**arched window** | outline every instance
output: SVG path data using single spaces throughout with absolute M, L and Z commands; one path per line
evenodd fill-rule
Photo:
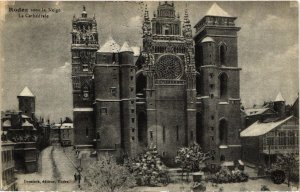
M 228 124 L 226 120 L 225 119 L 221 119 L 219 122 L 219 135 L 220 145 L 227 145 L 228 135 Z
M 202 113 L 198 112 L 196 114 L 196 139 L 197 143 L 201 144 L 202 143 L 201 140 L 202 139 L 201 136 L 203 135 L 204 131 L 202 125 L 202 119 L 201 114 Z
M 227 99 L 228 97 L 228 84 L 227 86 L 228 82 L 228 77 L 226 73 L 222 73 L 219 77 L 220 93 L 220 99 Z
M 143 112 L 142 112 L 138 114 L 138 141 L 141 142 L 145 142 L 146 144 L 147 140 L 147 118 L 145 113 Z
M 220 156 L 220 161 L 225 161 L 225 156 L 223 155 Z
M 226 65 L 226 51 L 227 49 L 225 44 L 221 44 L 219 48 L 220 60 L 220 65 Z
M 147 80 L 145 76 L 142 73 L 138 75 L 136 79 L 136 93 L 143 97 L 145 97 L 146 96 L 145 91 L 147 83 Z

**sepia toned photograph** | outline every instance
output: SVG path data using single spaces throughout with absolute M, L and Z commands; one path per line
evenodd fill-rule
M 299 36 L 298 1 L 88 1 L 0 1 L 0 72 L 1 94 L 0 100 L 1 118 L 1 180 L 0 191 L 81 191 L 104 192 L 194 192 L 215 191 L 220 192 L 241 191 L 299 191 Z

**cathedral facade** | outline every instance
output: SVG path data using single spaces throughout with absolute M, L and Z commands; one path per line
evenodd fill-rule
M 120 47 L 112 38 L 100 47 L 98 41 L 97 24 L 95 18 L 88 18 L 85 7 L 80 18 L 73 17 L 72 48 L 73 113 L 75 133 L 75 145 L 97 148 L 98 153 L 110 152 L 119 156 L 124 154 L 134 156 L 148 147 L 156 147 L 160 155 L 171 163 L 174 158 L 179 147 L 187 146 L 195 142 L 199 143 L 204 150 L 212 153 L 211 163 L 217 163 L 221 161 L 240 159 L 240 143 L 239 139 L 240 119 L 239 70 L 237 60 L 237 32 L 239 28 L 234 25 L 235 17 L 230 16 L 217 5 L 213 5 L 206 15 L 196 25 L 196 35 L 192 37 L 192 29 L 187 10 L 182 21 L 175 11 L 174 3 L 159 3 L 157 10 L 151 20 L 147 8 L 144 15 L 143 30 L 143 48 L 136 62 L 131 48 L 126 42 Z

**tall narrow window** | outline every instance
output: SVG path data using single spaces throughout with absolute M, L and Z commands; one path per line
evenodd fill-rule
M 226 47 L 223 43 L 220 47 L 220 65 L 226 65 Z
M 179 126 L 177 124 L 176 129 L 176 135 L 177 137 L 176 136 L 178 142 L 179 140 Z
M 88 137 L 89 133 L 88 127 L 86 127 L 86 137 Z
M 116 87 L 112 87 L 110 88 L 111 94 L 112 96 L 116 96 Z
M 165 126 L 163 126 L 163 141 L 165 144 Z
M 228 128 L 226 127 L 228 127 L 227 122 L 225 119 L 221 119 L 223 120 L 220 120 L 219 125 L 219 135 L 220 145 L 227 145 L 228 132 Z
M 150 131 L 150 139 L 152 142 L 153 138 L 153 131 Z
M 226 73 L 222 73 L 219 77 L 220 91 L 219 89 L 220 93 L 220 98 L 223 99 L 227 99 L 228 91 L 227 92 L 228 86 L 228 77 Z
M 147 142 L 147 117 L 145 113 L 141 112 L 137 115 L 137 119 L 138 133 L 138 140 L 139 142 L 143 142 L 145 145 Z

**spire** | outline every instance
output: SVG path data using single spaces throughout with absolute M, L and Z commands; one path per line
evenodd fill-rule
M 284 102 L 285 101 L 281 93 L 282 92 L 279 92 L 275 100 L 275 102 Z
M 126 41 L 125 41 L 119 52 L 132 52 L 133 54 L 133 51 Z
M 206 16 L 216 16 L 227 17 L 231 17 L 228 13 L 221 8 L 217 3 L 214 3 L 211 7 L 206 14 Z
M 149 20 L 149 13 L 147 8 L 147 4 L 146 3 L 145 8 L 144 18 L 145 22 L 147 20 Z
M 193 37 L 192 36 L 192 31 L 190 21 L 188 14 L 187 4 L 186 3 L 185 16 L 184 14 L 183 29 L 183 36 L 189 38 Z
M 25 97 L 35 97 L 28 87 L 26 86 L 21 92 L 18 96 Z
M 151 33 L 151 25 L 148 11 L 147 6 L 147 5 L 146 3 L 144 17 L 144 21 L 142 29 L 143 29 L 143 34 L 146 35 L 150 35 Z
M 85 5 L 83 5 L 82 17 L 85 18 L 87 17 L 87 14 Z
M 110 35 L 109 40 L 96 52 L 109 53 L 118 53 L 120 49 L 120 47 L 114 40 Z

